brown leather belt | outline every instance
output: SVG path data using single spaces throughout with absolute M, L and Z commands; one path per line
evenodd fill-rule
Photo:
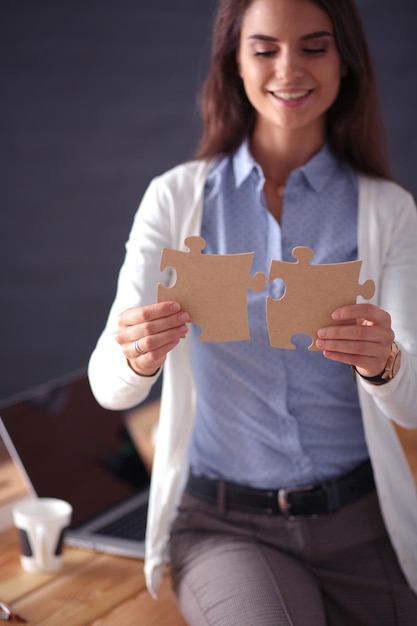
M 221 498 L 226 509 L 291 517 L 296 516 L 310 516 L 325 515 L 336 511 L 373 491 L 375 487 L 373 473 L 370 461 L 366 461 L 356 469 L 337 479 L 317 484 L 297 487 L 263 490 L 212 479 L 190 473 L 185 491 L 190 495 L 198 499 L 214 504 L 218 504 Z

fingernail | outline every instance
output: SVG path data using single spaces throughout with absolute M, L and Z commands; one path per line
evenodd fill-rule
M 181 308 L 180 304 L 176 302 L 170 306 L 170 311 L 175 312 L 179 311 Z
M 186 313 L 181 313 L 177 318 L 179 322 L 188 322 L 189 320 L 189 315 Z
M 325 347 L 326 343 L 324 340 L 320 340 L 319 338 L 316 343 L 317 347 L 321 349 Z
M 332 317 L 334 320 L 338 320 L 341 319 L 341 312 L 337 310 L 332 313 Z
M 327 330 L 325 329 L 319 329 L 317 335 L 318 333 L 318 337 L 322 338 L 326 337 L 327 333 Z

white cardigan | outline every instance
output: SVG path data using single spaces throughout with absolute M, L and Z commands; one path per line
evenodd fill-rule
M 369 452 L 373 464 L 377 487 L 385 521 L 402 568 L 411 586 L 417 591 L 417 491 L 407 462 L 390 419 L 406 427 L 417 427 L 417 216 L 415 204 L 410 194 L 394 183 L 359 176 L 359 204 L 358 255 L 363 261 L 360 283 L 371 277 L 377 285 L 373 302 L 390 313 L 397 341 L 403 352 L 400 372 L 393 381 L 383 386 L 370 385 L 358 377 L 358 388 Z M 162 280 L 159 268 L 161 252 L 164 247 L 183 249 L 186 236 L 200 234 L 204 184 L 210 163 L 205 161 L 194 161 L 177 167 L 152 181 L 147 190 L 135 218 L 126 248 L 126 256 L 119 276 L 117 293 L 105 328 L 90 359 L 89 376 L 93 393 L 100 404 L 111 409 L 128 409 L 145 399 L 159 374 L 149 378 L 137 375 L 130 369 L 114 336 L 118 314 L 128 308 L 156 302 L 156 286 Z M 187 449 L 193 425 L 195 398 L 190 342 L 188 336 L 168 355 L 164 370 L 159 424 L 151 484 L 146 543 L 145 573 L 149 590 L 155 595 L 160 582 L 171 526 L 184 486 L 187 473 Z

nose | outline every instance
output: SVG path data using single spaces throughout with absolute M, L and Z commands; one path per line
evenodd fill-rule
M 288 48 L 282 48 L 277 58 L 276 73 L 278 78 L 285 83 L 290 83 L 303 75 L 303 64 L 298 54 Z

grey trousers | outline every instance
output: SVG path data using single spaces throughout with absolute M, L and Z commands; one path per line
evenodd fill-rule
M 407 584 L 400 569 L 382 520 L 376 495 L 372 493 L 335 513 L 321 517 L 286 519 L 282 517 L 223 510 L 184 494 L 171 537 L 171 566 L 173 585 L 181 611 L 190 626 L 417 626 L 417 597 Z

